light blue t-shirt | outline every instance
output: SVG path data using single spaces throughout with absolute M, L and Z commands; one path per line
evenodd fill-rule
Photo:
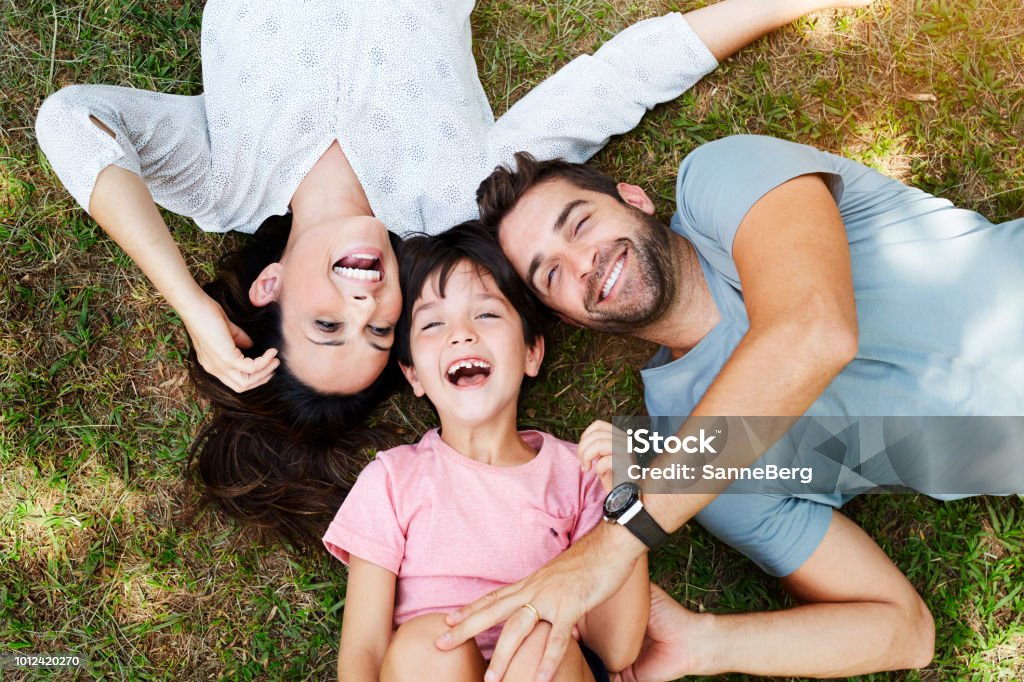
M 693 243 L 722 319 L 694 349 L 674 362 L 663 347 L 642 372 L 649 414 L 688 416 L 750 326 L 731 249 L 738 226 L 751 207 L 770 190 L 799 175 L 818 173 L 825 179 L 837 203 L 848 234 L 859 331 L 858 354 L 805 413 L 812 416 L 983 415 L 1024 415 L 1024 218 L 995 226 L 978 213 L 954 207 L 949 201 L 906 186 L 856 162 L 806 146 L 767 137 L 743 135 L 707 143 L 690 154 L 681 165 L 677 185 L 677 210 L 670 227 Z M 853 496 L 841 490 L 832 495 L 722 494 L 696 517 L 704 527 L 745 554 L 772 575 L 785 576 L 799 568 L 819 544 L 829 524 L 832 511 Z

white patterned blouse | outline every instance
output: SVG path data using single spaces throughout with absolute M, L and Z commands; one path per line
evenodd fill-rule
M 254 232 L 267 216 L 284 214 L 299 183 L 335 139 L 339 142 L 362 185 L 375 213 L 392 231 L 436 233 L 476 215 L 475 189 L 496 165 L 510 161 L 513 153 L 523 149 L 542 159 L 560 156 L 578 162 L 588 159 L 614 135 L 631 130 L 650 107 L 678 96 L 718 64 L 679 13 L 642 21 L 618 34 L 592 55 L 578 57 L 531 91 L 496 121 L 479 80 L 471 49 L 470 0 L 388 0 L 273 2 L 262 0 L 211 0 L 205 7 L 202 30 L 203 95 L 183 96 L 104 85 L 70 85 L 51 95 L 41 107 L 36 126 L 39 143 L 61 181 L 86 211 L 98 173 L 112 163 L 141 175 L 159 206 L 193 219 L 202 230 Z M 89 120 L 92 116 L 113 132 L 114 139 Z

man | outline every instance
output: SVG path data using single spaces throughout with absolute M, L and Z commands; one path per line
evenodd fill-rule
M 517 171 L 499 168 L 477 191 L 483 220 L 493 225 L 502 248 L 524 280 L 562 319 L 597 330 L 632 334 L 663 346 L 644 373 L 647 407 L 651 415 L 1024 415 L 1024 301 L 1015 293 L 1024 290 L 1024 219 L 996 226 L 979 215 L 895 181 L 857 163 L 797 144 L 756 136 L 736 136 L 704 145 L 682 162 L 677 185 L 678 208 L 669 231 L 653 220 L 654 205 L 639 187 L 616 182 L 582 166 L 517 157 Z M 690 614 L 660 591 L 653 597 L 648 646 L 625 679 L 666 680 L 689 674 L 731 671 L 802 676 L 837 676 L 927 665 L 933 653 L 934 627 L 929 611 L 906 579 L 871 539 L 835 509 L 852 495 L 838 487 L 834 495 L 653 495 L 643 501 L 648 513 L 668 533 L 694 517 L 778 578 L 801 605 L 784 611 L 727 616 Z M 528 580 L 495 593 L 448 618 L 454 628 L 437 642 L 444 649 L 497 622 L 508 620 L 489 668 L 498 680 L 510 655 L 533 626 L 533 609 L 553 626 L 538 680 L 554 668 L 580 615 L 612 593 L 647 546 L 616 523 L 605 524 Z

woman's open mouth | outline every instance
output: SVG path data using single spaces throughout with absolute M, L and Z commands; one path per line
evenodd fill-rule
M 474 387 L 479 386 L 486 382 L 492 371 L 491 364 L 478 358 L 466 358 L 452 363 L 447 369 L 446 376 L 449 382 L 455 386 L 462 388 Z
M 380 282 L 383 276 L 382 262 L 379 253 L 366 252 L 362 251 L 345 256 L 334 263 L 333 271 L 340 276 L 360 281 L 371 282 Z

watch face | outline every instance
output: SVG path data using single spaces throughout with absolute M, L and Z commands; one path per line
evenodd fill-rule
M 604 505 L 604 511 L 606 516 L 610 518 L 616 518 L 626 511 L 639 497 L 639 486 L 631 482 L 627 482 L 619 485 L 612 489 L 606 498 Z

